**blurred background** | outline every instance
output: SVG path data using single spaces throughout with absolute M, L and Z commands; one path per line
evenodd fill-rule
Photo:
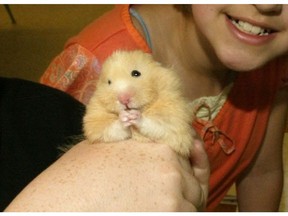
M 76 34 L 92 21 L 108 10 L 114 7 L 111 5 L 8 5 L 16 21 L 16 25 L 12 23 L 8 13 L 4 5 L 0 5 L 0 76 L 24 78 L 29 80 L 38 81 L 41 75 L 55 56 L 61 52 L 67 39 Z

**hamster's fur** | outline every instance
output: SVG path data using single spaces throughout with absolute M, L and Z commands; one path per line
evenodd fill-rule
M 139 51 L 119 51 L 114 52 L 104 63 L 97 84 L 96 90 L 86 107 L 86 113 L 83 120 L 83 128 L 85 137 L 92 143 L 103 142 L 113 142 L 128 139 L 133 139 L 142 142 L 147 142 L 166 143 L 182 156 L 188 156 L 193 145 L 193 138 L 195 133 L 192 127 L 192 123 L 193 117 L 187 102 L 182 93 L 181 81 L 173 70 L 163 67 L 157 62 L 153 60 L 152 55 Z

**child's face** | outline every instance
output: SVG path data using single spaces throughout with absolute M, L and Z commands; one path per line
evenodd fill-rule
M 261 66 L 270 60 L 280 55 L 287 54 L 288 48 L 288 5 L 193 5 L 192 8 L 193 18 L 199 35 L 209 42 L 212 48 L 211 53 L 215 52 L 218 58 L 225 66 L 238 71 L 247 71 Z

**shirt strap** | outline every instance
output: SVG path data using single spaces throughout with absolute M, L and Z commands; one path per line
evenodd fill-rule
M 148 45 L 151 50 L 152 50 L 152 44 L 150 35 L 146 25 L 143 19 L 137 11 L 132 7 L 130 7 L 129 10 L 130 14 L 137 19 L 137 20 L 140 24 L 144 32 L 145 38 Z

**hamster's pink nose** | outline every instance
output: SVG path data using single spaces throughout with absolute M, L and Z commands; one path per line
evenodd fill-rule
M 125 105 L 129 104 L 129 103 L 131 99 L 131 94 L 127 93 L 122 93 L 118 95 L 118 99 L 121 104 Z

